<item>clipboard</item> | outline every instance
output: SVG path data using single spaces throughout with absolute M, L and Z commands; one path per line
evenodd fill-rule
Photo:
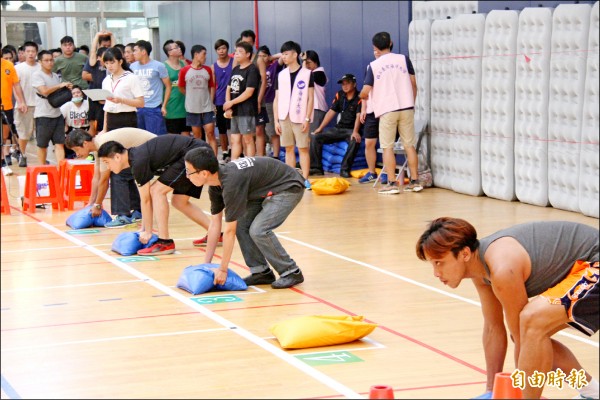
M 104 101 L 109 97 L 114 97 L 113 93 L 109 91 L 102 89 L 86 89 L 82 91 L 90 100 L 95 101 Z

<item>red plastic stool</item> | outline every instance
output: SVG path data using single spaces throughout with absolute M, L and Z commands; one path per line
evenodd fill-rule
M 64 159 L 60 161 L 59 166 L 59 177 L 61 188 L 62 193 L 66 192 L 65 191 L 66 185 L 66 174 L 67 166 L 69 161 L 68 159 Z
M 94 174 L 94 162 L 70 161 L 66 163 L 66 168 L 63 179 L 64 184 L 63 188 L 64 204 L 68 210 L 73 210 L 75 201 L 81 201 L 88 202 L 92 189 L 92 182 Z M 76 188 L 76 177 L 79 172 L 81 188 Z
M 8 214 L 6 215 L 11 215 L 10 205 L 8 196 L 5 182 L 3 174 L 0 174 L 1 178 L 1 186 L 2 184 L 1 191 L 1 213 Z
M 50 165 L 41 165 L 37 166 L 31 166 L 27 167 L 26 173 L 24 195 L 23 210 L 27 211 L 29 208 L 35 212 L 36 204 L 52 203 L 52 208 L 61 211 L 64 209 L 60 182 L 59 177 L 59 172 L 56 166 Z M 48 184 L 49 196 L 42 196 L 38 195 L 37 184 L 38 175 L 42 173 L 46 173 L 48 178 Z

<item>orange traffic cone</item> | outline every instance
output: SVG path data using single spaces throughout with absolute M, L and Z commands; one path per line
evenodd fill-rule
M 385 385 L 373 385 L 370 389 L 369 399 L 394 399 L 394 394 L 393 389 L 391 386 Z
M 500 372 L 495 375 L 493 390 L 492 395 L 492 399 L 523 399 L 523 394 L 521 389 L 513 386 L 513 382 L 511 378 L 511 373 Z

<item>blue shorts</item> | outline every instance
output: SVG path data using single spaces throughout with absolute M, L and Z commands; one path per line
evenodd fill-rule
M 215 113 L 213 111 L 202 113 L 192 113 L 186 112 L 186 124 L 191 127 L 199 127 L 213 123 L 215 123 L 215 118 L 216 120 Z
M 167 134 L 166 125 L 165 120 L 162 114 L 160 106 L 153 108 L 137 108 L 137 128 L 146 130 L 157 135 L 163 135 Z

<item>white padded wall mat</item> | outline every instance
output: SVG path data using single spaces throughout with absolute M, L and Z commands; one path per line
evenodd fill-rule
M 593 7 L 590 20 L 587 66 L 584 101 L 582 119 L 580 163 L 579 178 L 579 209 L 583 214 L 594 217 L 599 218 L 599 211 L 600 153 L 599 142 L 600 138 L 599 111 L 600 104 L 599 97 L 599 47 L 599 4 L 597 1 Z
M 449 135 L 451 154 L 450 162 L 452 188 L 455 192 L 478 196 L 483 194 L 481 183 L 481 156 L 480 152 L 481 136 L 481 84 L 483 40 L 485 21 L 485 14 L 464 14 L 456 17 L 454 25 L 453 36 L 454 48 L 452 66 L 452 89 L 451 118 L 449 128 Z
M 461 14 L 468 14 L 477 13 L 478 9 L 478 1 L 412 1 L 412 20 L 429 19 L 445 19 L 448 17 L 455 17 Z
M 552 29 L 552 8 L 526 8 L 519 14 L 519 25 L 517 37 L 517 48 L 515 90 L 515 123 L 514 127 L 515 139 L 514 149 L 515 165 L 515 192 L 519 201 L 544 207 L 548 205 L 548 89 L 550 61 L 550 49 Z
M 409 56 L 414 67 L 417 85 L 417 95 L 415 107 L 415 119 L 430 121 L 430 82 L 431 73 L 430 69 L 431 61 L 431 22 L 428 20 L 412 20 L 409 26 Z
M 561 4 L 555 10 L 553 14 L 549 88 L 548 131 L 548 194 L 551 205 L 556 208 L 579 212 L 579 164 L 581 137 L 581 127 L 587 58 L 589 27 L 591 8 L 590 4 Z
M 448 133 L 451 118 L 452 96 L 452 65 L 453 45 L 453 32 L 454 20 L 437 20 L 432 22 L 431 29 L 431 110 L 430 118 L 431 124 L 431 166 L 434 185 L 441 188 L 452 189 L 450 169 L 452 158 Z
M 483 46 L 481 93 L 481 165 L 482 189 L 487 196 L 508 201 L 515 200 L 514 179 L 514 97 L 516 40 L 518 28 L 518 13 L 512 10 L 506 11 L 493 10 L 488 14 L 485 23 Z

